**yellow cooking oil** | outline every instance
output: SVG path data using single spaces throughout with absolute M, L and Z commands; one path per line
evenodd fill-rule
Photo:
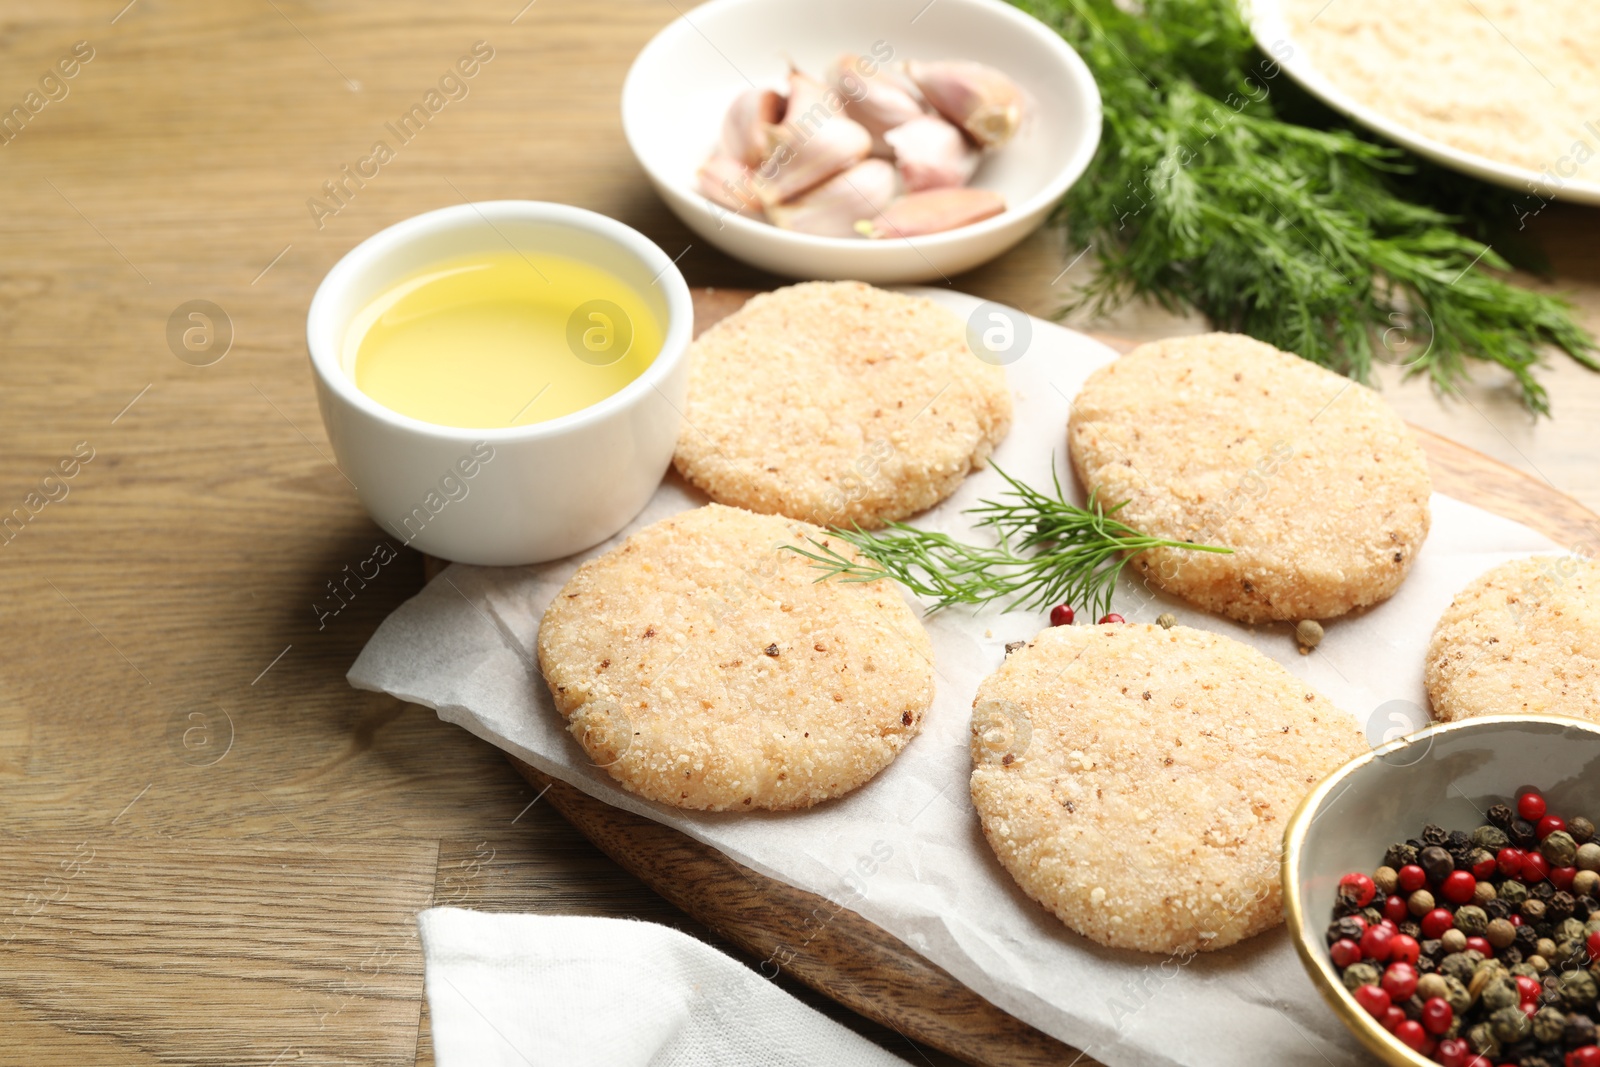
M 356 386 L 377 402 L 397 412 L 434 424 L 465 428 L 504 428 L 541 422 L 579 411 L 619 391 L 649 367 L 662 346 L 662 327 L 641 294 L 604 268 L 559 255 L 507 249 L 442 262 L 399 282 L 372 301 L 353 319 L 345 338 L 344 367 L 353 367 Z

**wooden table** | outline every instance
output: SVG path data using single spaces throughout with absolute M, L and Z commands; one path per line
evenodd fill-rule
M 773 283 L 695 241 L 650 193 L 622 140 L 615 99 L 630 57 L 676 10 L 667 0 L 507 0 L 217 4 L 191 0 L 64 0 L 11 7 L 0 40 L 0 98 L 9 108 L 81 40 L 93 54 L 0 152 L 0 514 L 22 506 L 63 459 L 75 476 L 47 483 L 31 518 L 0 536 L 0 813 L 0 1064 L 431 1063 L 414 914 L 430 904 L 643 917 L 702 932 L 613 865 L 536 798 L 498 753 L 419 708 L 348 689 L 342 675 L 380 620 L 421 584 L 421 559 L 405 553 L 333 615 L 326 585 L 370 556 L 379 536 L 332 462 L 313 399 L 301 334 L 306 303 L 325 270 L 362 237 L 413 213 L 467 199 L 522 197 L 579 203 L 637 226 L 677 257 L 692 284 L 759 286 Z M 1557 419 L 1530 423 L 1492 382 L 1443 407 L 1417 383 L 1389 391 L 1408 417 L 1527 468 L 1600 508 L 1591 434 L 1600 414 L 1600 379 L 1559 363 L 1550 373 Z M 308 207 L 478 40 L 494 55 L 445 109 L 334 212 Z M 961 288 L 1047 314 L 1068 291 L 1054 237 L 1040 234 L 1005 259 L 958 280 Z M 1600 214 L 1563 208 L 1538 219 L 1565 286 L 1600 326 Z M 231 346 L 217 363 L 174 358 L 168 318 L 196 299 L 218 304 L 232 325 Z M 1106 327 L 1135 338 L 1198 328 L 1139 308 Z M 856 1019 L 854 1024 L 916 1063 L 949 1062 Z

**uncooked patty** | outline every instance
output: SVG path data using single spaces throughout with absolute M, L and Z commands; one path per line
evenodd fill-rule
M 688 404 L 675 460 L 679 472 L 717 501 L 767 514 L 781 514 L 826 526 L 876 528 L 922 511 L 949 496 L 971 471 L 980 467 L 1009 428 L 1012 407 L 1003 369 L 978 359 L 967 345 L 963 321 L 931 300 L 884 291 L 859 282 L 812 282 L 755 296 L 739 311 L 713 326 L 692 345 Z
M 1460 592 L 1438 622 L 1427 653 L 1425 679 L 1435 717 L 1446 721 L 1488 714 L 1546 714 L 1576 716 L 1600 722 L 1600 564 L 1574 556 L 1538 556 L 1503 564 L 1482 575 Z
M 1353 719 L 1251 647 L 1221 636 L 1184 627 L 1117 624 L 1047 628 L 981 684 L 974 704 L 971 791 L 986 837 L 1000 861 L 1026 893 L 1079 933 L 1106 946 L 1164 953 L 1221 949 L 1282 921 L 1279 863 L 1285 824 L 1315 782 L 1367 748 Z
M 1375 392 L 1291 354 L 1239 335 L 1213 334 L 1146 344 L 1091 375 L 1074 404 L 1068 432 L 1072 461 L 1080 478 L 1108 506 L 1129 501 L 1117 518 L 1152 536 L 1232 547 L 1232 556 L 1160 548 L 1137 556 L 1132 563 L 1152 583 L 1205 608 L 1250 623 L 1335 617 L 1388 598 L 1400 586 L 1428 532 L 1431 486 L 1424 454 L 1411 430 Z
M 537 642 L 540 668 L 569 730 L 592 759 L 628 790 L 664 804 L 703 810 L 800 808 L 849 792 L 883 769 L 919 730 L 934 693 L 931 643 L 892 582 L 820 581 L 809 560 L 780 547 L 827 539 L 823 530 L 796 521 L 711 505 L 656 522 L 577 570 L 543 616 Z

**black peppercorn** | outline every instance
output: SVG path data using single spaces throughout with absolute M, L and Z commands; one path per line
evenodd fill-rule
M 1572 1014 L 1567 1018 L 1563 1036 L 1563 1044 L 1569 1049 L 1597 1043 L 1600 1038 L 1595 1021 L 1587 1016 L 1579 1014 Z
M 1520 1067 L 1562 1067 L 1562 1057 L 1541 1050 L 1527 1053 L 1517 1060 L 1508 1062 L 1516 1063 Z
M 1441 958 L 1445 952 L 1443 941 L 1437 938 L 1420 941 L 1420 948 L 1423 956 L 1433 959 Z
M 1525 924 L 1523 926 L 1517 927 L 1514 944 L 1524 952 L 1525 956 L 1533 953 L 1538 940 L 1538 935 L 1532 926 Z
M 1327 941 L 1331 946 L 1336 940 L 1345 939 L 1359 941 L 1365 929 L 1363 923 L 1352 918 L 1344 917 L 1333 922 L 1327 929 L 1326 936 Z
M 1425 954 L 1419 956 L 1414 966 L 1419 975 L 1423 975 L 1433 973 L 1437 968 L 1437 961 L 1432 957 Z
M 1441 846 L 1447 843 L 1449 839 L 1449 832 L 1435 824 L 1425 824 L 1421 836 L 1422 843 L 1427 846 Z
M 1548 903 L 1557 891 L 1553 883 L 1547 880 L 1543 880 L 1530 887 L 1530 894 L 1544 902 Z
M 1553 923 L 1559 923 L 1574 915 L 1576 906 L 1576 900 L 1569 892 L 1557 891 L 1547 904 L 1547 916 Z
M 1517 847 L 1524 850 L 1534 847 L 1537 843 L 1536 829 L 1533 823 L 1517 817 L 1507 830 Z
M 1503 804 L 1498 804 L 1490 807 L 1487 813 L 1488 822 L 1504 831 L 1509 831 L 1510 826 L 1517 816 L 1510 806 Z
M 1573 913 L 1573 917 L 1582 920 L 1587 920 L 1600 906 L 1600 902 L 1593 897 L 1585 896 L 1576 899 Z
M 1430 880 L 1436 883 L 1441 881 L 1455 869 L 1455 861 L 1445 849 L 1436 845 L 1429 845 L 1422 850 L 1419 857 L 1419 862 Z
M 1463 849 L 1471 846 L 1471 840 L 1470 835 L 1463 831 L 1456 830 L 1448 833 L 1446 844 L 1447 849 L 1454 850 Z
M 1419 923 L 1413 920 L 1407 920 L 1398 924 L 1398 932 L 1414 939 L 1420 940 L 1421 934 L 1421 928 Z
M 1570 834 L 1579 845 L 1586 843 L 1594 837 L 1595 827 L 1592 821 L 1587 818 L 1580 816 L 1572 819 L 1568 824 L 1566 832 Z
M 1514 910 L 1509 902 L 1503 897 L 1488 902 L 1482 907 L 1491 919 L 1508 919 Z
M 1382 922 L 1384 916 L 1377 908 L 1369 907 L 1362 910 L 1361 915 L 1367 922 L 1369 926 L 1376 925 Z
M 1514 943 L 1497 951 L 1496 958 L 1510 967 L 1514 967 L 1522 963 L 1525 957 L 1521 949 Z

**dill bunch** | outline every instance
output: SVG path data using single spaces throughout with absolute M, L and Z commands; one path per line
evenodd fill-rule
M 1501 220 L 1446 215 L 1429 200 L 1484 213 L 1497 201 L 1509 212 L 1511 194 L 1453 195 L 1446 200 L 1405 183 L 1418 170 L 1414 156 L 1359 136 L 1335 117 L 1328 129 L 1285 122 L 1285 113 L 1316 111 L 1271 58 L 1260 53 L 1232 0 L 1011 0 L 1060 32 L 1080 52 L 1099 82 L 1105 108 L 1098 157 L 1062 203 L 1058 217 L 1075 247 L 1094 250 L 1100 270 L 1061 313 L 1084 309 L 1100 315 L 1139 295 L 1174 311 L 1199 310 L 1221 329 L 1245 333 L 1366 383 L 1376 358 L 1428 377 L 1440 392 L 1454 392 L 1470 374 L 1469 361 L 1484 361 L 1510 371 L 1529 410 L 1549 414 L 1548 396 L 1534 371 L 1550 346 L 1599 371 L 1593 336 L 1574 319 L 1566 302 L 1513 285 L 1496 273 L 1511 269 L 1503 255 L 1460 231 L 1502 232 Z
M 933 600 L 932 612 L 959 604 L 978 605 L 1000 600 L 1014 600 L 1013 606 L 1033 610 L 1060 603 L 1090 608 L 1092 619 L 1108 613 L 1117 577 L 1129 559 L 1150 548 L 1167 547 L 1228 554 L 1231 549 L 1149 537 L 1113 517 L 1126 501 L 1105 510 L 1092 492 L 1084 508 L 1068 501 L 1053 470 L 1053 495 L 1040 492 L 989 464 L 1006 482 L 1010 488 L 996 500 L 984 500 L 964 513 L 979 516 L 976 527 L 993 531 L 998 539 L 994 545 L 972 545 L 939 533 L 895 522 L 882 532 L 836 529 L 830 534 L 854 547 L 861 558 L 847 556 L 827 542 L 810 539 L 811 549 L 790 545 L 785 547 L 811 560 L 822 572 L 818 582 L 835 576 L 850 583 L 892 578 L 920 596 Z

